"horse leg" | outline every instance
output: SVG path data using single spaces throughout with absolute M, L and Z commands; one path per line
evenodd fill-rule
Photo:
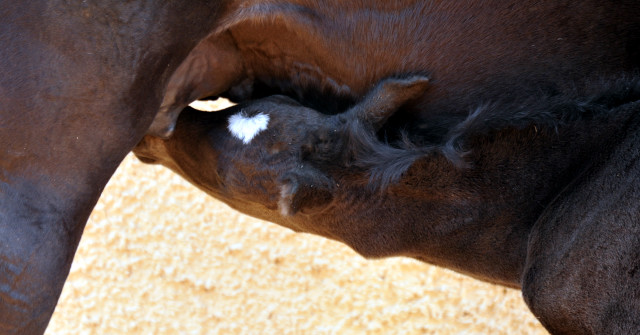
M 87 217 L 97 194 L 87 199 L 81 199 L 70 194 L 61 194 L 52 190 L 45 190 L 39 185 L 30 185 L 20 189 L 3 183 L 0 222 L 0 334 L 39 334 L 43 332 L 53 311 L 67 275 Z M 82 208 L 74 208 L 65 205 L 55 199 L 60 196 L 69 200 L 74 198 L 80 202 Z
M 636 122 L 625 134 L 626 138 L 607 159 L 603 167 L 590 169 L 569 189 L 565 191 L 566 196 L 558 199 L 535 226 L 530 241 L 527 264 L 523 278 L 523 295 L 529 307 L 547 329 L 554 334 L 640 334 L 640 135 L 640 128 Z
M 0 8 L 3 17 L 0 26 L 0 176 L 0 334 L 39 334 L 44 333 L 66 278 L 86 221 L 104 186 L 119 163 L 146 131 L 160 105 L 163 90 L 171 74 L 197 42 L 208 34 L 223 2 L 180 1 L 158 2 L 136 1 L 118 2 L 114 1 L 42 4 L 38 1 L 3 3 Z
M 99 100 L 92 102 L 77 102 L 73 105 L 60 106 L 57 102 L 46 104 L 35 99 L 24 104 L 7 100 L 0 103 L 3 117 L 11 119 L 0 133 L 0 143 L 4 144 L 0 158 L 0 334 L 39 334 L 43 332 L 53 311 L 67 275 L 86 221 L 104 186 L 120 162 L 145 131 L 153 116 L 153 110 L 146 110 L 147 116 L 141 117 L 134 112 L 136 105 L 121 111 L 123 106 Z M 37 92 L 24 90 L 36 96 Z
M 0 133 L 0 143 L 4 144 L 0 158 L 0 334 L 39 334 L 43 332 L 53 311 L 67 275 L 86 221 L 104 186 L 119 163 L 144 132 L 153 117 L 151 109 L 146 111 L 149 117 L 137 117 L 135 113 L 118 112 L 115 105 L 100 100 L 61 107 L 55 102 L 47 104 L 34 99 L 26 103 L 29 108 L 18 102 L 8 100 L 1 103 L 0 109 L 10 120 Z M 38 95 L 34 91 L 24 91 Z

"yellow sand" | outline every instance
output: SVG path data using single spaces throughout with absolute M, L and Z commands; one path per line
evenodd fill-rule
M 524 304 L 518 291 L 487 284 L 441 269 L 407 259 L 365 260 L 343 245 L 311 235 L 294 233 L 281 227 L 234 212 L 221 203 L 208 197 L 165 168 L 141 164 L 130 155 L 123 163 L 105 190 L 88 223 L 70 274 L 47 334 L 546 334 Z
M 122 164 L 106 188 L 88 223 L 67 282 L 46 334 L 382 334 L 547 334 L 522 302 L 520 292 L 480 282 L 449 271 L 408 259 L 365 260 L 343 244 L 306 234 L 297 234 L 273 224 L 239 214 L 201 192 L 165 168 L 141 164 L 130 154 Z

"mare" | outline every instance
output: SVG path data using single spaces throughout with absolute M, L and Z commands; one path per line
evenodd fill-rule
M 227 96 L 239 101 L 281 92 L 321 112 L 346 110 L 383 78 L 404 73 L 428 74 L 433 82 L 428 93 L 403 106 L 379 129 L 393 141 L 400 139 L 398 128 L 413 134 L 427 134 L 415 143 L 439 142 L 467 117 L 468 112 L 483 104 L 506 107 L 497 109 L 508 115 L 514 106 L 532 104 L 543 96 L 585 96 L 591 84 L 637 74 L 640 57 L 640 3 L 633 1 L 536 2 L 532 1 L 402 1 L 270 0 L 166 1 L 159 3 L 137 0 L 125 2 L 88 0 L 76 3 L 55 0 L 23 2 L 2 1 L 0 29 L 0 144 L 0 332 L 10 334 L 40 334 L 44 331 L 64 283 L 86 220 L 109 177 L 129 150 L 148 132 L 169 137 L 177 116 L 192 99 L 209 96 Z

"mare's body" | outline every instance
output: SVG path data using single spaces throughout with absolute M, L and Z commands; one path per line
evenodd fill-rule
M 429 94 L 405 107 L 382 127 L 388 134 L 398 134 L 398 129 L 417 127 L 412 134 L 425 133 L 420 127 L 427 124 L 432 138 L 416 139 L 424 143 L 441 138 L 472 109 L 487 102 L 501 104 L 505 114 L 524 101 L 537 102 L 539 96 L 581 96 L 585 87 L 603 78 L 616 78 L 639 70 L 639 3 L 635 1 L 530 2 L 514 1 L 402 1 L 391 4 L 387 1 L 194 1 L 87 1 L 75 3 L 39 0 L 27 2 L 3 1 L 0 5 L 0 146 L 0 331 L 4 333 L 37 334 L 44 332 L 61 290 L 87 218 L 104 185 L 123 157 L 147 131 L 167 135 L 178 113 L 194 98 L 209 95 L 231 96 L 239 100 L 282 92 L 324 112 L 353 104 L 379 80 L 390 75 L 409 72 L 429 73 L 434 81 Z M 203 59 L 202 67 L 193 69 L 194 59 Z

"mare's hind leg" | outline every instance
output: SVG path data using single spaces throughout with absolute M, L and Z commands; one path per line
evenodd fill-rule
M 34 98 L 30 101 L 0 100 L 1 117 L 12 115 L 8 127 L 0 131 L 0 221 L 0 334 L 43 334 L 56 304 L 66 278 L 86 221 L 104 186 L 115 169 L 146 128 L 144 123 L 135 120 L 134 114 L 108 108 L 100 101 L 61 106 L 57 103 L 42 104 Z M 34 108 L 23 108 L 24 103 Z M 135 123 L 139 129 L 132 128 Z
M 169 76 L 189 50 L 208 33 L 217 12 L 214 7 L 223 7 L 222 1 L 213 3 L 192 1 L 156 2 L 129 1 L 125 2 L 94 2 L 44 7 L 35 2 L 26 1 L 0 5 L 3 15 L 0 25 L 0 178 L 0 334 L 43 334 L 60 294 L 86 221 L 104 186 L 122 159 L 144 134 L 159 106 L 161 94 Z
M 40 334 L 44 332 L 66 278 L 86 221 L 105 184 L 122 159 L 145 130 L 141 127 L 137 130 L 131 129 L 128 125 L 110 122 L 110 112 L 96 105 L 83 108 L 60 109 L 53 115 L 60 123 L 50 127 L 42 113 L 43 109 L 23 110 L 9 103 L 0 103 L 0 109 L 15 111 L 22 126 L 13 123 L 13 128 L 0 132 L 0 143 L 4 144 L 0 158 L 0 334 Z M 134 118 L 123 115 L 123 121 L 131 122 Z
M 523 295 L 531 310 L 552 334 L 640 334 L 640 132 L 636 123 L 635 131 L 626 134 L 627 138 L 607 160 L 607 164 L 602 169 L 593 169 L 580 178 L 581 182 L 566 190 L 565 196 L 556 201 L 535 226 L 531 237 L 527 264 L 523 278 Z

